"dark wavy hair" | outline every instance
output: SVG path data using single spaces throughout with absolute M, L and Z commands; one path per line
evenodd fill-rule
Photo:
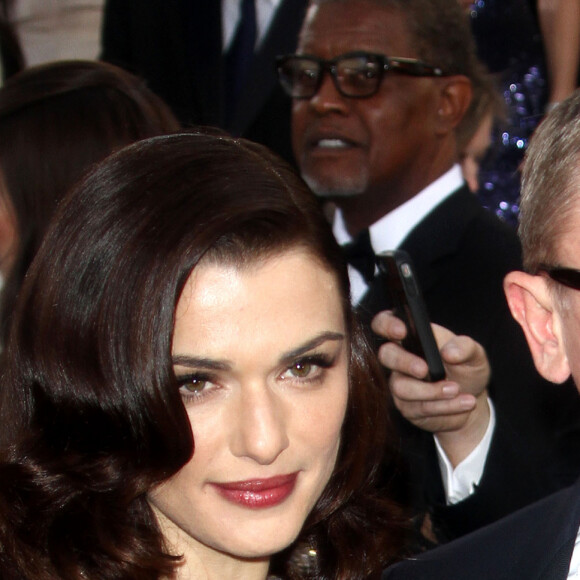
M 112 155 L 84 180 L 60 208 L 24 283 L 7 345 L 0 409 L 0 576 L 6 580 L 83 579 L 154 579 L 171 574 L 177 559 L 165 553 L 163 539 L 146 498 L 148 490 L 177 472 L 195 452 L 190 424 L 178 391 L 171 365 L 171 344 L 176 304 L 191 271 L 204 259 L 243 264 L 298 247 L 304 248 L 338 279 L 350 342 L 350 393 L 338 459 L 332 477 L 294 546 L 274 558 L 271 568 L 293 577 L 293 547 L 313 544 L 320 554 L 316 578 L 366 579 L 397 557 L 406 538 L 400 509 L 375 484 L 379 467 L 392 453 L 387 392 L 378 363 L 351 311 L 346 265 L 317 201 L 294 171 L 260 145 L 219 135 L 191 133 L 148 139 Z
M 90 61 L 60 61 L 31 67 L 10 78 L 0 90 L 0 172 L 3 178 L 6 202 L 15 223 L 17 239 L 14 257 L 3 289 L 0 307 L 0 327 L 4 335 L 24 276 L 37 250 L 56 207 L 67 191 L 93 164 L 100 161 L 113 151 L 137 140 L 178 131 L 180 126 L 170 109 L 136 77 L 112 65 Z

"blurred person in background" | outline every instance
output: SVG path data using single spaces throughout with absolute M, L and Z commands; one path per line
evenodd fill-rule
M 144 138 L 174 132 L 181 127 L 170 110 L 140 79 L 113 65 L 91 61 L 62 61 L 32 67 L 11 78 L 0 90 L 0 269 L 4 279 L 0 307 L 0 329 L 6 330 L 20 286 L 43 237 L 49 222 L 58 204 L 68 190 L 91 166 L 122 146 Z
M 273 62 L 277 55 L 293 51 L 308 0 L 176 0 L 169 2 L 154 0 L 106 0 L 102 28 L 102 59 L 122 67 L 144 78 L 150 88 L 165 100 L 185 126 L 193 124 L 220 127 L 237 136 L 242 136 L 265 145 L 289 161 L 293 160 L 290 136 L 290 100 L 278 85 Z

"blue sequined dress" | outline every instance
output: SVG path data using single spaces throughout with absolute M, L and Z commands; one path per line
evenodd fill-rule
M 548 94 L 548 86 L 542 41 L 534 5 L 528 0 L 479 0 L 471 7 L 470 18 L 480 57 L 497 79 L 506 104 L 507 120 L 499 125 L 494 132 L 492 147 L 482 166 L 480 176 L 481 187 L 478 195 L 482 203 L 508 222 L 515 225 L 517 221 L 520 182 L 518 168 L 523 158 L 529 139 L 542 117 Z

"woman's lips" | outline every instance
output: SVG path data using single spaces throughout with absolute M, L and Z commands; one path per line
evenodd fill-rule
M 212 483 L 220 495 L 231 502 L 246 507 L 256 509 L 271 507 L 275 506 L 283 502 L 292 492 L 295 486 L 298 472 L 265 479 L 248 480 L 246 481 L 223 483 Z

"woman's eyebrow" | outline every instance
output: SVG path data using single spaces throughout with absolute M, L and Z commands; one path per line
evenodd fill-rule
M 172 357 L 172 364 L 176 366 L 182 366 L 191 368 L 221 371 L 230 371 L 232 368 L 231 364 L 222 360 L 216 360 L 203 357 L 198 357 L 182 354 L 177 354 Z M 327 331 L 320 334 L 296 348 L 283 354 L 279 359 L 283 362 L 290 362 L 296 358 L 310 351 L 320 345 L 328 341 L 341 341 L 345 339 L 345 335 L 341 333 Z
M 190 355 L 179 354 L 172 356 L 172 364 L 191 368 L 224 371 L 231 370 L 231 365 L 224 361 L 217 360 L 201 357 L 190 356 Z
M 323 332 L 295 349 L 292 350 L 285 353 L 280 357 L 282 362 L 288 361 L 289 362 L 328 341 L 343 341 L 346 336 L 342 333 L 327 331 L 328 332 Z

